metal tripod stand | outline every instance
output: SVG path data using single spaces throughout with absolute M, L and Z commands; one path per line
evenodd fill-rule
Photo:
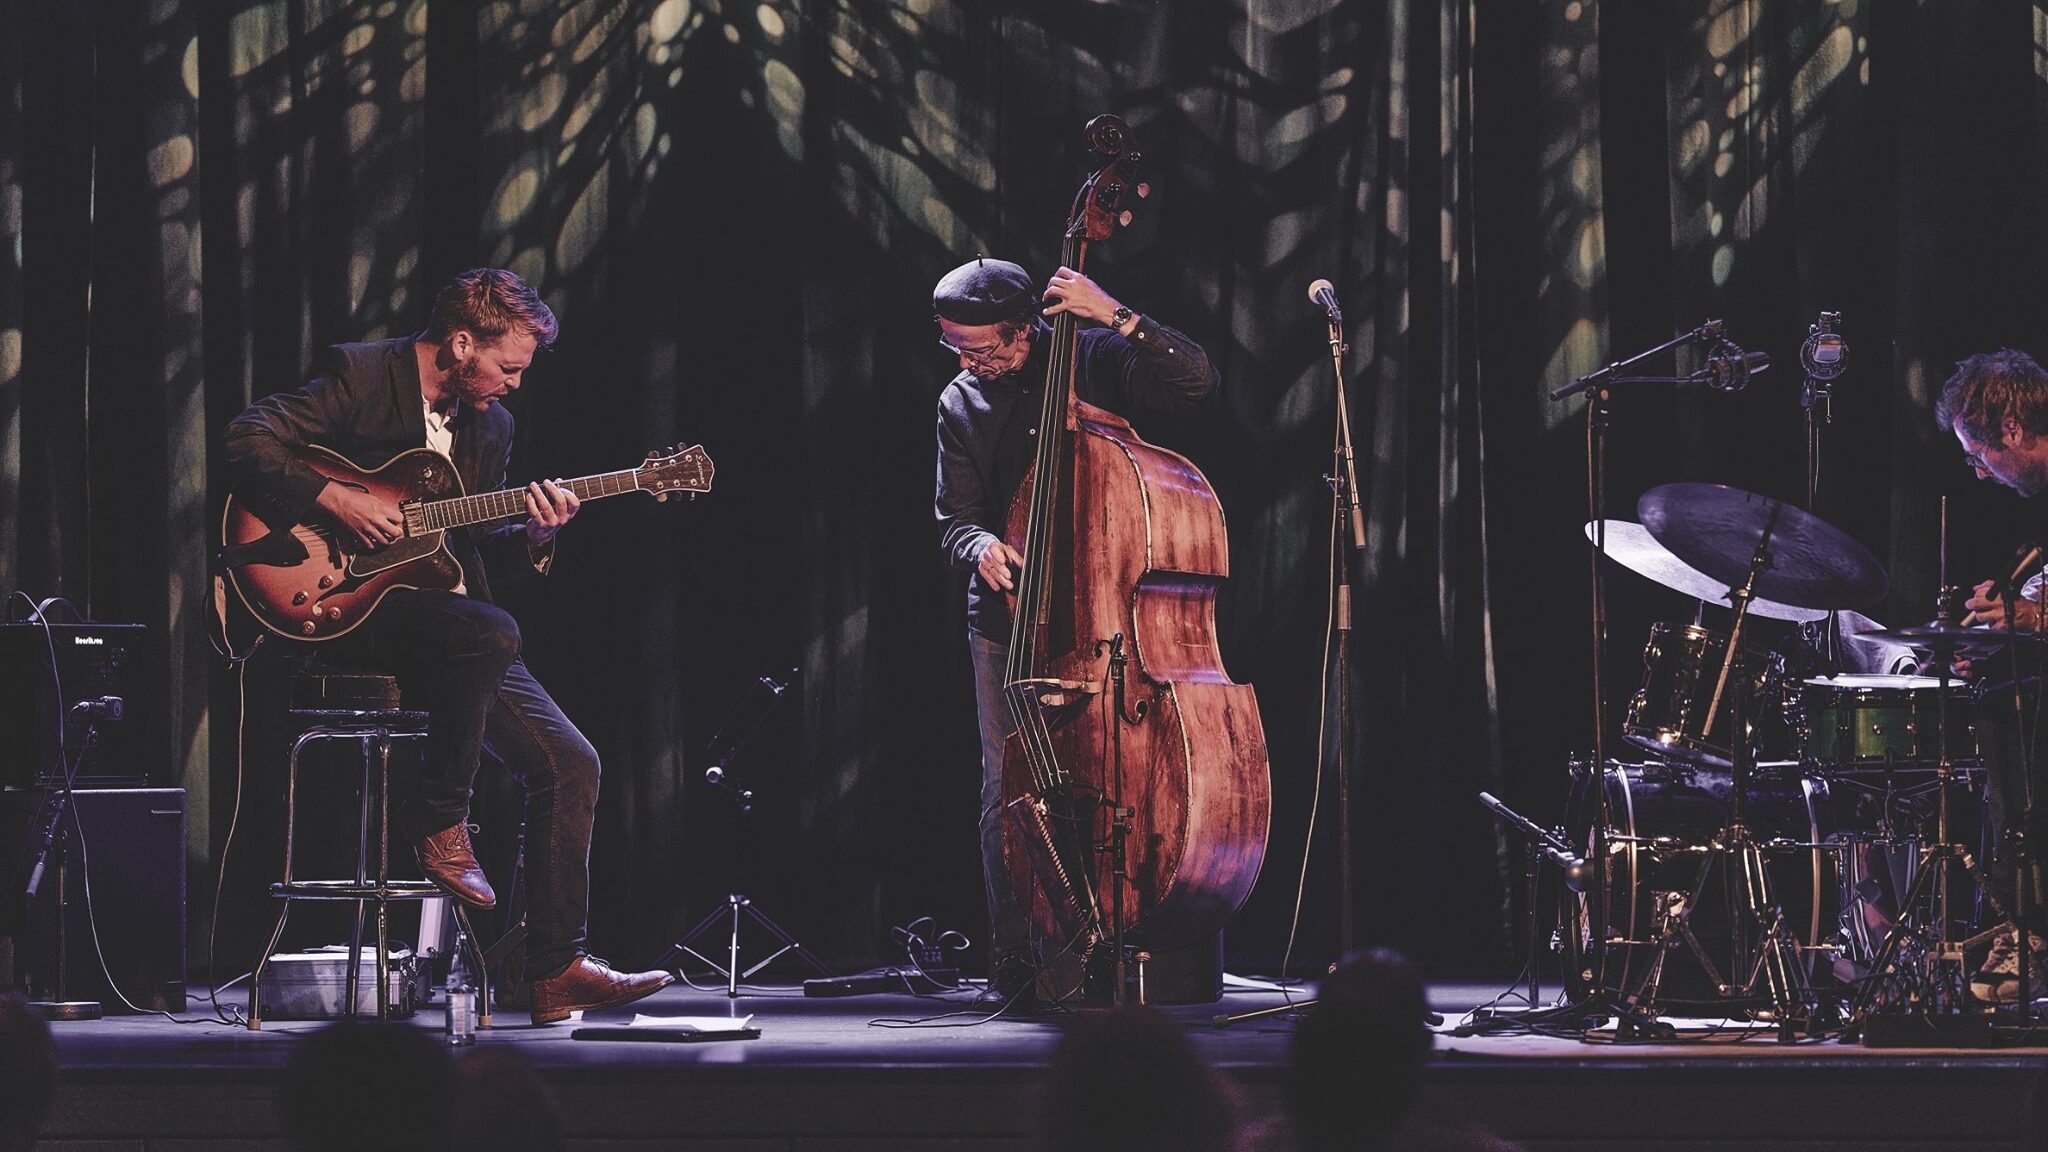
M 664 952 L 654 967 L 668 969 L 688 954 L 725 977 L 727 997 L 735 999 L 739 997 L 739 983 L 786 954 L 793 953 L 824 977 L 834 977 L 835 973 L 740 891 L 728 893 L 724 906 L 708 914 Z M 729 767 L 798 675 L 793 668 L 781 679 L 758 677 L 751 691 L 743 697 L 710 742 L 706 756 L 714 761 L 704 774 L 706 782 L 730 794 L 742 821 L 752 813 L 754 793 L 729 780 Z M 750 921 L 778 941 L 782 946 L 749 967 L 741 969 L 740 938 L 743 924 Z M 694 943 L 723 923 L 728 927 L 724 964 L 693 948 Z

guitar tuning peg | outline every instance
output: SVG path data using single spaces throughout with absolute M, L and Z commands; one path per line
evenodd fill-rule
M 1135 191 L 1138 197 L 1142 199 L 1148 197 L 1151 189 L 1148 182 L 1141 182 L 1136 185 Z
M 1120 225 L 1127 227 L 1132 223 L 1133 217 L 1133 212 L 1126 210 L 1119 214 L 1118 220 Z
M 664 491 L 656 493 L 657 502 L 666 502 L 669 496 L 668 492 Z

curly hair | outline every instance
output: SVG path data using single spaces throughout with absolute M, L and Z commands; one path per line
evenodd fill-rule
M 1959 362 L 1955 373 L 1945 383 L 1936 404 L 1935 419 L 1944 432 L 1959 428 L 1972 441 L 1986 444 L 1998 440 L 2005 418 L 2012 417 L 2023 431 L 2036 435 L 2048 435 L 2048 373 L 2027 354 L 2010 348 L 1995 352 L 1975 354 Z
M 534 289 L 508 270 L 477 267 L 457 275 L 436 293 L 425 338 L 436 343 L 446 340 L 457 328 L 468 330 L 486 345 L 511 332 L 517 331 L 532 335 L 540 348 L 550 347 L 560 330 L 555 315 Z

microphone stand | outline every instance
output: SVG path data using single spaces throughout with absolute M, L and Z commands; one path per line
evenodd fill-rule
M 1329 479 L 1335 499 L 1334 511 L 1348 518 L 1351 549 L 1338 556 L 1334 567 L 1337 688 L 1337 733 L 1334 750 L 1334 768 L 1338 791 L 1339 883 L 1339 956 L 1348 956 L 1353 950 L 1353 883 L 1349 760 L 1346 754 L 1350 733 L 1350 644 L 1352 627 L 1350 572 L 1352 556 L 1362 553 L 1366 544 L 1343 369 L 1343 353 L 1349 349 L 1343 337 L 1341 312 L 1333 306 L 1327 311 L 1328 335 L 1335 395 L 1335 467 Z
M 1608 430 L 1613 388 L 1616 384 L 1683 381 L 1669 377 L 1629 377 L 1626 370 L 1683 345 L 1724 336 L 1725 322 L 1711 318 L 1693 330 L 1581 376 L 1549 393 L 1553 402 L 1586 392 L 1587 497 L 1589 518 L 1594 527 L 1590 535 L 1589 569 L 1594 761 L 1590 784 L 1597 798 L 1590 848 L 1596 897 L 1586 902 L 1592 952 L 1606 950 L 1608 930 L 1605 899 L 1613 884 L 1608 835 L 1612 820 L 1606 777 L 1609 767 L 1606 740 L 1607 701 L 1604 666 L 1607 614 L 1604 596 L 1604 558 L 1606 554 L 1605 492 Z M 1672 1035 L 1670 1026 L 1622 1001 L 1615 990 L 1597 987 L 1598 968 L 1579 955 L 1581 981 L 1588 995 L 1578 1003 L 1559 1006 L 1551 1015 L 1578 1018 L 1613 1013 L 1628 1031 L 1645 1035 Z
M 792 952 L 825 978 L 836 974 L 750 899 L 740 887 L 739 878 L 744 870 L 737 861 L 732 871 L 735 880 L 723 906 L 711 911 L 663 953 L 653 967 L 679 971 L 684 955 L 700 961 L 725 978 L 725 993 L 730 1000 L 740 997 L 740 983 L 784 955 Z M 745 822 L 752 811 L 754 794 L 729 779 L 728 768 L 740 751 L 745 748 L 796 678 L 798 670 L 793 668 L 780 680 L 768 676 L 757 677 L 752 691 L 741 699 L 707 746 L 707 753 L 720 753 L 703 775 L 707 783 L 731 794 L 742 823 L 735 854 L 743 863 L 747 854 Z M 743 970 L 740 948 L 742 924 L 749 920 L 782 946 Z M 728 929 L 724 964 L 696 950 L 694 942 L 723 923 Z M 747 708 L 756 700 L 761 700 L 749 717 Z
M 1353 948 L 1353 889 L 1349 763 L 1345 752 L 1349 738 L 1351 605 L 1350 558 L 1365 548 L 1364 522 L 1355 471 L 1355 461 L 1343 370 L 1343 355 L 1349 348 L 1344 339 L 1341 311 L 1332 302 L 1325 307 L 1336 400 L 1333 472 L 1324 478 L 1333 491 L 1332 516 L 1348 520 L 1351 548 L 1334 557 L 1333 578 L 1337 713 L 1333 758 L 1338 794 L 1339 882 L 1339 957 L 1349 956 Z M 1240 1022 L 1304 1010 L 1317 1002 L 1313 998 L 1240 1013 L 1213 1016 L 1211 1025 L 1221 1029 Z

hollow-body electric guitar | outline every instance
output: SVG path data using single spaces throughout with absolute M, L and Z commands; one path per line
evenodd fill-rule
M 406 535 L 388 546 L 372 549 L 323 512 L 285 528 L 273 528 L 232 495 L 223 514 L 221 563 L 242 602 L 265 627 L 291 639 L 317 641 L 338 638 L 361 624 L 393 588 L 453 589 L 461 579 L 461 568 L 443 540 L 447 530 L 526 514 L 524 487 L 465 496 L 457 469 L 444 455 L 425 447 L 404 451 L 376 469 L 364 470 L 334 451 L 312 446 L 297 450 L 301 460 L 331 481 L 393 499 L 403 514 Z M 560 484 L 583 501 L 643 490 L 665 501 L 670 494 L 708 492 L 715 469 L 701 446 L 651 452 L 638 468 L 577 478 Z

